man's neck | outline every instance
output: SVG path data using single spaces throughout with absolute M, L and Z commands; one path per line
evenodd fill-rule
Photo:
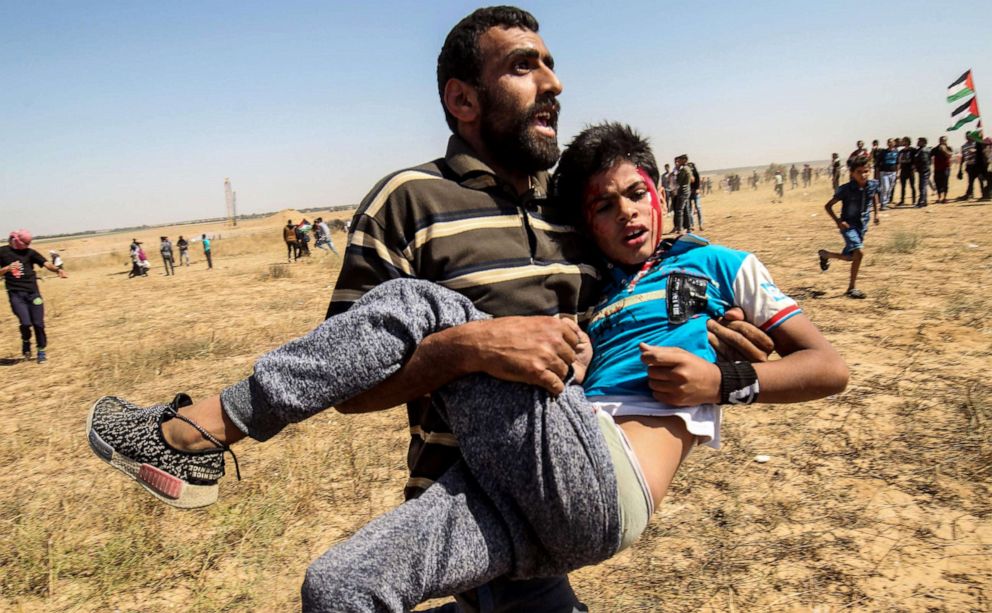
M 492 170 L 496 177 L 512 186 L 518 195 L 523 195 L 531 189 L 531 176 L 525 172 L 510 168 L 496 160 L 479 135 L 475 133 L 463 133 L 458 134 L 469 146 L 477 158 Z

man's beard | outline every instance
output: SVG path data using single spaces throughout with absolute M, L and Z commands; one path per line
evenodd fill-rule
M 531 174 L 551 168 L 559 160 L 560 152 L 556 137 L 547 137 L 532 131 L 535 115 L 541 112 L 551 112 L 551 117 L 547 125 L 557 132 L 557 122 L 560 105 L 554 96 L 549 94 L 523 111 L 516 111 L 508 100 L 498 92 L 494 95 L 487 88 L 480 88 L 480 103 L 482 111 L 481 134 L 484 143 L 496 162 L 505 168 Z

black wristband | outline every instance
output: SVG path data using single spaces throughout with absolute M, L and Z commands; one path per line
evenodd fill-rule
M 755 370 L 750 362 L 716 362 L 721 373 L 720 394 L 720 404 L 750 404 L 757 401 L 759 392 L 759 385 Z

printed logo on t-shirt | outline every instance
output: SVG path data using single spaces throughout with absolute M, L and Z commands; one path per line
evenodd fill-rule
M 775 284 L 770 282 L 764 282 L 759 285 L 773 300 L 777 302 L 782 300 L 786 300 L 787 298 Z

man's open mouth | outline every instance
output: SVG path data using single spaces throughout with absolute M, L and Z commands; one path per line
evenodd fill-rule
M 532 122 L 539 132 L 547 136 L 552 138 L 556 136 L 557 129 L 558 111 L 553 107 L 539 109 L 532 113 Z

